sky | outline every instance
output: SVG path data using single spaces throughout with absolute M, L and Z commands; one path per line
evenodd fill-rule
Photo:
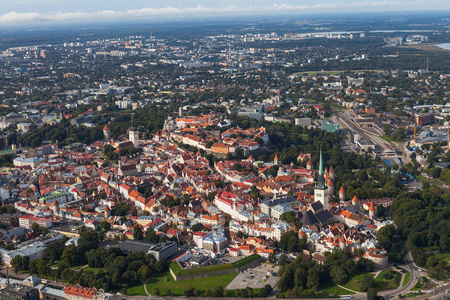
M 198 16 L 212 16 L 269 15 L 327 13 L 385 12 L 417 11 L 432 10 L 450 10 L 450 0 L 313 0 L 225 0 L 93 0 L 0 0 L 0 25 L 21 25 L 39 23 L 102 22 L 154 19 L 167 18 L 194 18 Z

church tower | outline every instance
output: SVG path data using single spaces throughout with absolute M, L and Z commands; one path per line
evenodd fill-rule
M 273 163 L 275 165 L 279 165 L 280 162 L 279 161 L 277 153 L 274 158 Z
M 322 148 L 320 151 L 319 176 L 314 190 L 314 199 L 315 201 L 319 201 L 323 204 L 323 209 L 326 210 L 328 209 L 328 188 L 325 183 L 324 174 L 323 163 L 322 152 Z
M 135 129 L 133 120 L 134 114 L 133 112 L 132 117 L 131 128 L 129 130 L 129 141 L 133 142 L 135 148 L 139 147 L 139 133 L 137 129 Z

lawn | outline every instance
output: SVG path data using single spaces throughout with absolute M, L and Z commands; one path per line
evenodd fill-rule
M 402 285 L 403 286 L 404 286 L 408 283 L 410 279 L 410 274 L 411 276 L 410 272 L 407 272 L 405 275 L 404 281 Z
M 342 288 L 330 282 L 331 283 L 323 284 L 319 285 L 318 290 L 326 290 L 330 295 L 334 295 L 337 290 L 337 295 L 348 295 L 355 294 L 355 293 Z
M 244 266 L 261 258 L 261 256 L 257 254 L 253 254 L 249 256 L 237 261 L 233 263 L 222 264 L 202 267 L 198 268 L 185 269 L 183 270 L 175 260 L 170 265 L 170 267 L 176 276 L 184 276 L 200 274 L 211 272 L 228 270 Z
M 448 262 L 449 264 L 450 262 L 450 253 L 437 253 L 433 255 L 436 256 L 439 260 L 443 260 Z
M 392 143 L 392 137 L 384 135 L 382 136 L 380 136 L 380 137 L 390 143 L 391 141 Z
M 173 262 L 170 266 L 173 270 L 175 270 L 171 267 L 176 264 L 179 267 L 175 267 L 176 269 L 174 272 L 177 276 L 184 276 L 200 274 L 211 272 L 229 270 L 234 268 L 232 264 L 231 263 L 215 265 L 208 266 L 196 268 L 186 269 L 180 271 L 178 268 L 182 269 L 180 268 L 177 262 Z
M 127 295 L 134 296 L 146 295 L 144 288 L 145 287 L 141 284 L 142 285 L 135 286 L 127 289 Z
M 250 263 L 256 261 L 261 258 L 261 256 L 257 254 L 253 254 L 251 255 L 246 257 L 240 260 L 233 263 L 232 264 L 234 268 L 238 268 Z
M 87 268 L 83 268 L 82 271 L 85 272 L 93 272 L 96 276 L 101 270 L 105 271 L 105 268 L 97 268 L 85 267 Z
M 229 274 L 214 276 L 207 277 L 199 279 L 192 279 L 180 281 L 175 281 L 172 277 L 169 272 L 165 272 L 151 278 L 147 284 L 147 289 L 150 294 L 155 295 L 155 288 L 159 288 L 161 295 L 166 295 L 167 290 L 171 289 L 172 295 L 177 296 L 183 296 L 183 292 L 191 286 L 191 285 L 196 288 L 204 292 L 205 290 L 209 289 L 213 290 L 215 286 L 221 285 L 225 288 L 237 275 L 238 273 Z M 131 296 L 130 292 L 135 292 L 133 288 L 129 289 L 127 293 Z M 140 294 L 144 295 L 143 286 L 141 285 L 143 292 Z
M 375 286 L 378 290 L 393 289 L 397 288 L 400 284 L 401 279 L 402 275 L 398 272 L 391 270 L 383 270 L 383 271 L 379 273 L 377 277 L 374 279 L 375 283 Z M 389 273 L 393 275 L 393 278 L 389 279 L 384 279 L 383 277 Z
M 360 284 L 364 276 L 367 275 L 374 277 L 374 274 L 366 273 L 360 273 L 362 274 L 358 274 L 352 277 L 348 283 L 343 286 L 348 289 L 360 292 L 361 290 Z
M 182 270 L 182 269 L 178 263 L 177 261 L 172 261 L 170 265 L 170 267 L 176 276 L 179 276 L 181 274 Z
M 415 286 L 410 290 L 412 291 L 414 291 L 425 290 L 430 288 L 434 285 L 431 283 L 429 283 L 428 279 L 424 277 L 420 277 L 418 281 Z

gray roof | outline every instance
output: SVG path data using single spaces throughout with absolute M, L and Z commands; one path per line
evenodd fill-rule
M 303 225 L 307 226 L 311 226 L 317 223 L 317 220 L 313 212 L 309 210 L 305 212 L 300 220 Z
M 317 201 L 311 204 L 311 209 L 315 211 L 313 212 L 319 211 L 317 210 L 323 209 L 323 206 L 321 202 L 319 201 Z
M 315 215 L 315 216 L 317 219 L 321 224 L 324 224 L 332 219 L 333 217 L 329 211 L 327 210 L 325 210 L 321 212 Z

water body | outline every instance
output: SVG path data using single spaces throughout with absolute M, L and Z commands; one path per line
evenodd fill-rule
M 450 43 L 445 43 L 441 44 L 437 44 L 436 46 L 446 50 L 450 50 Z

